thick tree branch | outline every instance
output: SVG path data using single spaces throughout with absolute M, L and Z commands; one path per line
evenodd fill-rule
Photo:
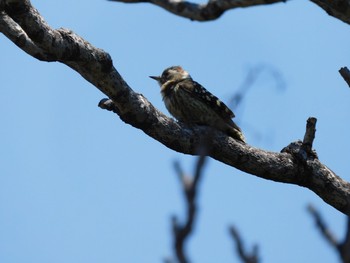
M 306 149 L 301 142 L 293 142 L 280 153 L 266 151 L 242 144 L 220 132 L 215 132 L 205 127 L 189 127 L 168 117 L 155 108 L 144 96 L 133 91 L 114 67 L 109 54 L 100 49 L 94 47 L 85 40 L 69 30 L 63 29 L 54 30 L 48 26 L 36 9 L 32 7 L 28 0 L 0 0 L 0 31 L 17 45 L 16 40 L 20 38 L 24 43 L 18 46 L 34 57 L 38 57 L 38 49 L 42 55 L 40 59 L 48 61 L 58 61 L 67 65 L 79 73 L 87 80 L 109 97 L 109 100 L 104 100 L 99 103 L 101 107 L 115 112 L 125 122 L 141 130 L 151 137 L 173 150 L 186 154 L 199 155 L 198 148 L 209 133 L 212 139 L 208 155 L 217 160 L 243 171 L 265 179 L 307 187 L 318 195 L 326 202 L 343 213 L 350 215 L 350 184 L 342 179 L 319 161 L 316 155 Z M 9 16 L 15 23 L 6 22 Z M 26 48 L 30 46 L 34 48 Z
M 342 259 L 344 263 L 350 263 L 350 217 L 347 217 L 347 228 L 346 232 L 345 237 L 341 243 L 339 247 L 340 254 Z
M 4 11 L 0 11 L 0 32 L 2 32 L 15 44 L 20 48 L 30 55 L 40 60 L 50 61 L 50 58 L 44 54 L 42 50 L 34 44 L 34 43 L 27 35 L 17 23 L 13 21 L 13 19 L 7 15 Z
M 350 24 L 350 0 L 311 0 L 311 1 L 319 6 L 323 9 L 330 15 L 348 24 Z
M 285 2 L 288 0 L 210 0 L 204 4 L 199 4 L 182 0 L 108 0 L 110 1 L 128 3 L 150 3 L 158 6 L 178 16 L 198 21 L 208 21 L 217 19 L 225 12 L 232 9 L 277 3 L 281 2 Z M 310 0 L 314 3 L 326 11 L 330 15 L 346 23 L 350 24 L 350 0 Z
M 247 7 L 259 5 L 264 5 L 276 3 L 281 2 L 285 2 L 288 0 L 210 0 L 205 4 L 198 4 L 186 1 L 178 0 L 109 0 L 111 1 L 129 3 L 143 3 L 147 2 L 158 6 L 174 14 L 191 20 L 202 21 L 207 21 L 214 20 L 218 18 L 226 11 L 231 9 Z

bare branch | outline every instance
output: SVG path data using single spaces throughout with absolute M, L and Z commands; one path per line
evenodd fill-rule
M 44 54 L 42 50 L 33 43 L 33 42 L 16 22 L 3 11 L 0 11 L 0 32 L 4 33 L 10 40 L 20 48 L 30 55 L 40 60 L 43 60 L 50 61 L 50 58 Z
M 341 257 L 344 263 L 350 263 L 350 217 L 347 217 L 347 229 L 345 237 L 342 243 L 338 246 L 340 253 Z
M 325 222 L 318 210 L 310 204 L 307 208 L 310 213 L 314 219 L 317 227 L 322 235 L 325 239 L 330 245 L 333 248 L 338 252 L 338 254 L 342 260 L 343 263 L 350 263 L 350 217 L 347 217 L 347 229 L 345 237 L 343 241 L 341 242 L 337 240 L 337 239 L 329 228 L 327 227 Z
M 334 235 L 326 225 L 323 219 L 318 211 L 310 204 L 307 208 L 310 213 L 313 217 L 315 221 L 317 227 L 321 233 L 322 235 L 328 242 L 331 246 L 337 249 L 338 245 L 338 241 L 335 237 Z
M 313 117 L 309 117 L 307 121 L 306 130 L 304 137 L 303 144 L 308 152 L 311 152 L 312 148 L 312 145 L 315 137 L 316 129 L 316 125 L 317 119 Z
M 260 5 L 265 5 L 282 2 L 286 2 L 288 0 L 210 0 L 204 4 L 198 4 L 191 2 L 180 0 L 108 0 L 110 1 L 128 3 L 150 3 L 158 6 L 178 16 L 198 21 L 208 21 L 217 19 L 225 12 L 232 9 L 248 7 Z M 326 11 L 330 15 L 346 23 L 350 24 L 350 0 L 310 0 L 314 3 Z
M 253 251 L 250 253 L 248 253 L 244 247 L 243 241 L 239 233 L 235 227 L 233 226 L 232 225 L 229 229 L 230 234 L 233 240 L 235 241 L 237 253 L 243 263 L 257 263 L 259 262 L 258 255 L 258 246 L 256 245 L 253 246 Z
M 350 72 L 348 68 L 346 67 L 342 67 L 339 71 L 339 72 L 343 78 L 349 86 L 350 88 Z
M 35 8 L 33 8 L 28 0 L 0 0 L 0 9 L 1 13 L 0 20 L 1 25 L 0 30 L 5 36 L 11 36 L 10 40 L 16 43 L 15 40 L 22 37 L 28 44 L 18 46 L 31 55 L 37 57 L 34 48 L 25 48 L 30 45 L 34 45 L 42 51 L 40 58 L 47 61 L 58 61 L 67 65 L 79 73 L 108 97 L 100 102 L 100 107 L 114 112 L 125 122 L 141 130 L 148 135 L 173 150 L 187 154 L 198 155 L 201 150 L 200 146 L 210 133 L 210 143 L 207 154 L 217 160 L 243 171 L 265 179 L 307 187 L 318 195 L 326 202 L 343 213 L 350 215 L 350 184 L 342 179 L 318 160 L 316 156 L 308 152 L 300 141 L 292 143 L 283 149 L 281 153 L 265 151 L 248 145 L 244 145 L 218 131 L 214 131 L 203 126 L 187 126 L 168 117 L 154 107 L 144 96 L 133 91 L 114 67 L 110 55 L 104 51 L 94 47 L 84 39 L 69 30 L 63 29 L 57 30 L 50 28 Z M 8 15 L 15 23 L 5 23 Z M 26 37 L 22 36 L 25 31 Z M 15 28 L 20 27 L 20 31 Z
M 174 239 L 174 247 L 175 253 L 177 258 L 180 263 L 184 263 L 189 262 L 188 257 L 185 251 L 185 244 L 192 232 L 194 225 L 197 213 L 197 204 L 196 202 L 198 185 L 202 177 L 202 171 L 206 160 L 205 151 L 198 158 L 195 171 L 193 178 L 186 176 L 181 168 L 179 163 L 175 161 L 174 167 L 177 174 L 180 179 L 182 184 L 182 188 L 186 201 L 187 212 L 185 222 L 182 224 L 179 223 L 178 218 L 174 216 L 172 220 Z
M 179 0 L 109 0 L 114 2 L 135 3 L 150 3 L 158 6 L 174 14 L 191 20 L 202 21 L 207 21 L 214 20 L 218 18 L 226 11 L 231 9 L 270 4 L 282 2 L 286 2 L 288 0 L 210 0 L 205 4 L 198 4 L 191 2 Z
M 348 24 L 350 24 L 350 1 L 348 0 L 311 0 L 311 1 L 319 6 L 326 11 L 329 15 L 334 17 Z

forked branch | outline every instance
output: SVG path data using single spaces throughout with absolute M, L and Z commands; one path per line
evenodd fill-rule
M 214 132 L 205 127 L 189 127 L 168 117 L 154 107 L 144 96 L 133 91 L 114 67 L 110 55 L 104 51 L 93 46 L 88 42 L 68 29 L 60 29 L 56 30 L 50 27 L 28 0 L 0 0 L 0 31 L 15 44 L 33 57 L 46 61 L 57 61 L 67 65 L 80 74 L 108 97 L 100 102 L 100 107 L 114 112 L 125 122 L 137 128 L 169 148 L 182 153 L 195 155 L 199 155 L 198 148 L 209 133 L 212 139 L 208 155 L 217 160 L 245 172 L 262 178 L 279 182 L 294 184 L 305 187 L 316 193 L 326 202 L 343 213 L 350 215 L 350 184 L 342 179 L 318 160 L 317 155 L 306 144 L 300 141 L 292 143 L 283 149 L 281 153 L 262 150 L 248 145 L 244 145 L 218 131 Z
M 174 14 L 191 20 L 202 21 L 207 21 L 214 20 L 218 18 L 226 11 L 231 9 L 270 4 L 281 2 L 285 2 L 287 0 L 210 0 L 204 4 L 199 4 L 191 2 L 180 0 L 116 0 L 108 0 L 110 1 L 128 3 L 150 3 L 158 6 Z
M 173 238 L 174 249 L 178 262 L 183 263 L 190 262 L 187 254 L 185 245 L 193 230 L 197 216 L 198 210 L 197 200 L 197 196 L 199 184 L 201 180 L 203 172 L 203 167 L 205 163 L 206 157 L 204 154 L 201 154 L 197 161 L 195 172 L 193 177 L 185 175 L 181 168 L 179 163 L 177 161 L 174 166 L 178 177 L 180 179 L 181 185 L 185 199 L 186 207 L 185 219 L 183 223 L 180 223 L 177 217 L 173 216 L 172 220 Z
M 346 67 L 342 67 L 339 71 L 340 74 L 348 85 L 350 88 L 350 70 Z
M 160 7 L 178 16 L 201 22 L 214 20 L 220 17 L 224 13 L 229 10 L 237 8 L 243 8 L 261 5 L 267 5 L 282 2 L 287 2 L 287 0 L 210 0 L 206 3 L 202 4 L 181 0 L 108 0 L 110 1 L 128 3 L 149 3 Z M 350 25 L 350 0 L 310 0 L 323 9 L 330 15 Z

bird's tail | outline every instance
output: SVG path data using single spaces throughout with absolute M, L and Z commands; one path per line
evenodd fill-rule
M 243 143 L 244 144 L 246 144 L 245 138 L 240 128 L 234 123 L 232 124 L 234 125 L 228 125 L 227 134 L 233 138 Z

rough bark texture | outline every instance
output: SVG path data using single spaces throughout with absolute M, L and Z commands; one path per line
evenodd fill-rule
M 350 24 L 350 1 L 348 0 L 311 0 L 311 1 L 319 6 L 323 9 L 330 15 L 348 24 Z
M 217 19 L 226 11 L 231 9 L 249 7 L 259 5 L 264 5 L 282 2 L 287 2 L 287 0 L 209 0 L 206 4 L 201 4 L 180 0 L 111 0 L 109 1 L 128 3 L 150 3 L 158 6 L 178 16 L 198 21 L 208 21 Z M 346 23 L 350 24 L 350 0 L 310 0 L 314 3 L 326 11 L 330 15 Z
M 248 173 L 262 178 L 279 182 L 294 184 L 305 187 L 316 193 L 326 202 L 343 213 L 350 215 L 350 184 L 342 179 L 318 160 L 317 155 L 311 149 L 312 141 L 307 141 L 307 144 L 300 141 L 292 143 L 279 153 L 266 151 L 242 144 L 218 131 L 214 132 L 205 127 L 189 127 L 181 123 L 176 122 L 159 111 L 142 95 L 135 92 L 131 89 L 114 67 L 111 58 L 108 53 L 95 47 L 71 31 L 66 29 L 52 30 L 28 0 L 0 0 L 0 31 L 15 44 L 30 55 L 44 61 L 58 61 L 69 66 L 110 98 L 100 101 L 100 107 L 115 112 L 125 122 L 143 131 L 148 135 L 171 149 L 182 153 L 195 155 L 199 153 L 201 144 L 209 132 L 212 139 L 208 155 L 219 161 Z M 306 132 L 312 135 L 312 130 Z
M 285 2 L 288 0 L 210 0 L 205 4 L 199 4 L 186 1 L 178 0 L 109 0 L 111 1 L 129 3 L 150 3 L 158 6 L 178 16 L 201 22 L 214 20 L 220 17 L 225 11 L 236 8 L 251 7 L 249 6 L 264 5 L 271 4 L 281 2 Z

